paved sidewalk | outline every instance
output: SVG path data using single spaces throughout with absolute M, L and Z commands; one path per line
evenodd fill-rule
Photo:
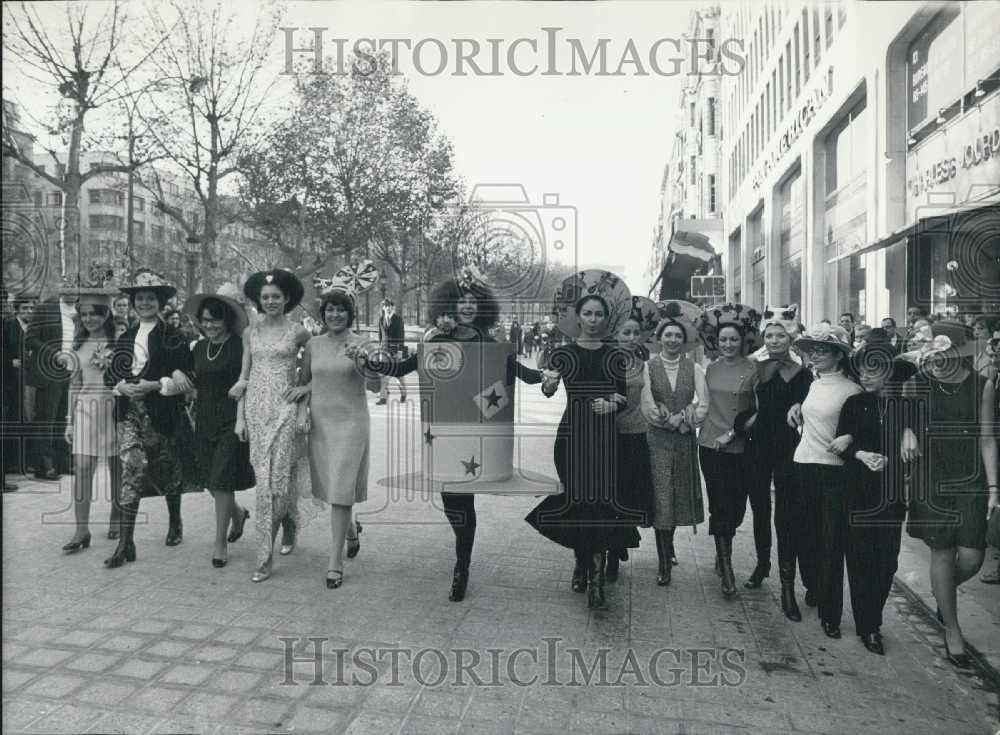
M 214 523 L 211 498 L 206 494 L 184 497 L 184 543 L 165 548 L 166 507 L 159 498 L 142 502 L 149 521 L 137 530 L 138 562 L 108 571 L 100 563 L 114 548 L 97 522 L 91 549 L 66 557 L 59 548 L 71 536 L 68 484 L 23 482 L 21 491 L 3 497 L 3 732 L 252 733 L 635 733 L 996 733 L 997 696 L 977 676 L 959 673 L 942 660 L 933 629 L 903 595 L 895 595 L 885 611 L 886 657 L 868 654 L 855 636 L 848 608 L 840 641 L 826 639 L 810 607 L 802 623 L 789 623 L 780 612 L 777 577 L 729 602 L 720 595 L 707 528 L 679 531 L 673 583 L 666 589 L 655 586 L 655 548 L 650 530 L 613 586 L 605 609 L 589 612 L 584 597 L 569 590 L 572 555 L 540 538 L 522 519 L 537 500 L 526 497 L 484 497 L 477 501 L 479 525 L 467 599 L 458 605 L 448 601 L 454 541 L 439 509 L 427 498 L 390 497 L 378 484 L 387 455 L 386 408 L 372 406 L 371 499 L 357 508 L 364 527 L 361 553 L 347 564 L 344 587 L 331 592 L 324 587 L 329 532 L 325 515 L 305 526 L 294 554 L 278 558 L 273 578 L 253 585 L 253 528 L 230 550 L 230 565 L 218 571 L 209 564 Z M 736 538 L 735 565 L 740 584 L 753 568 L 752 538 L 748 523 Z M 532 470 L 551 474 L 552 437 L 531 437 Z M 522 409 L 551 417 L 559 407 L 530 399 Z M 326 651 L 317 684 L 312 641 L 319 637 Z M 286 672 L 284 638 L 290 638 L 298 661 Z M 108 505 L 102 496 L 92 510 L 95 521 L 107 519 Z M 604 656 L 608 664 L 587 682 L 586 669 Z M 372 665 L 379 649 L 402 649 Z

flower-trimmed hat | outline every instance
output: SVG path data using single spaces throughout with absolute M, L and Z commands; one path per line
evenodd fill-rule
M 162 302 L 176 295 L 177 289 L 167 281 L 163 276 L 148 268 L 139 268 L 133 276 L 131 282 L 120 286 L 118 290 L 126 293 L 131 297 L 137 292 L 143 290 L 155 291 Z
M 260 294 L 264 286 L 273 285 L 279 288 L 287 298 L 283 313 L 288 313 L 301 303 L 304 293 L 304 287 L 300 279 L 289 271 L 282 269 L 272 269 L 272 270 L 256 272 L 250 276 L 244 285 L 243 290 L 248 299 L 260 309 Z
M 242 304 L 235 299 L 222 293 L 199 293 L 189 298 L 183 308 L 183 312 L 189 315 L 196 323 L 200 323 L 203 305 L 206 300 L 213 299 L 223 303 L 231 313 L 232 331 L 239 337 L 249 323 L 249 318 Z
M 645 342 L 649 340 L 653 334 L 660 318 L 656 303 L 647 297 L 641 296 L 632 296 L 632 307 L 626 320 L 634 320 L 639 324 L 641 341 Z
M 852 347 L 849 336 L 846 330 L 838 325 L 833 325 L 821 322 L 810 328 L 793 343 L 800 348 L 807 349 L 815 345 L 823 345 L 839 349 L 846 355 L 850 354 Z
M 698 346 L 704 316 L 702 310 L 697 305 L 685 301 L 674 300 L 656 302 L 658 320 L 654 331 L 658 331 L 665 322 L 674 322 L 682 326 L 686 336 L 683 348 L 688 349 Z
M 860 373 L 863 368 L 881 373 L 888 382 L 903 382 L 910 377 L 916 370 L 912 365 L 902 359 L 896 352 L 888 333 L 882 327 L 872 329 L 863 345 L 854 352 L 851 359 L 855 372 Z
M 578 301 L 585 296 L 598 296 L 607 304 L 609 312 L 606 321 L 606 334 L 615 334 L 632 310 L 632 294 L 622 278 L 616 274 L 606 270 L 592 269 L 581 271 L 565 279 L 554 294 L 553 316 L 557 321 L 558 328 L 563 334 L 572 339 L 579 336 L 580 326 L 575 307 Z
M 120 290 L 116 283 L 114 270 L 109 264 L 101 263 L 92 263 L 86 274 L 81 274 L 63 279 L 59 289 L 59 295 L 65 297 L 75 297 L 78 304 L 86 304 L 110 306 L 112 299 Z
M 972 356 L 976 353 L 976 344 L 970 339 L 969 330 L 963 323 L 947 320 L 941 320 L 930 325 L 931 339 L 923 343 L 918 349 L 903 353 L 900 358 L 920 364 L 931 358 L 941 359 L 952 358 L 960 358 Z
M 751 352 L 759 347 L 759 328 L 761 320 L 761 314 L 751 307 L 738 303 L 727 302 L 722 304 L 705 308 L 701 331 L 701 336 L 707 350 L 714 352 L 718 352 L 718 333 L 725 326 L 736 325 L 744 335 L 744 352 Z

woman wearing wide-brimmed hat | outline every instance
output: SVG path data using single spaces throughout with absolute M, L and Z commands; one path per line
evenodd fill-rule
M 695 526 L 705 520 L 695 430 L 700 425 L 708 411 L 708 391 L 703 367 L 686 354 L 698 346 L 701 311 L 685 302 L 666 302 L 658 305 L 661 317 L 653 334 L 660 351 L 646 362 L 641 393 L 641 410 L 649 426 L 647 434 L 654 484 L 653 524 L 658 556 L 657 585 L 669 586 L 672 576 L 672 565 L 677 564 L 674 548 L 674 534 L 678 526 Z
M 709 502 L 709 532 L 714 538 L 723 594 L 729 598 L 736 594 L 735 577 L 732 567 L 732 540 L 746 512 L 745 436 L 737 421 L 739 414 L 753 407 L 758 378 L 757 365 L 745 356 L 751 349 L 760 316 L 755 310 L 740 304 L 731 303 L 705 310 L 706 331 L 714 336 L 719 357 L 707 366 L 705 378 L 709 396 L 709 408 L 699 435 L 699 459 Z
M 904 473 L 900 452 L 902 411 L 901 384 L 915 372 L 911 364 L 899 360 L 888 333 L 881 328 L 871 329 L 862 346 L 851 356 L 853 370 L 865 391 L 849 397 L 841 409 L 836 432 L 838 440 L 848 443 L 842 455 L 845 461 L 847 492 L 841 508 L 846 526 L 845 557 L 856 633 L 868 650 L 879 655 L 885 654 L 880 630 L 883 609 L 888 597 L 897 567 L 902 525 L 905 516 Z
M 931 550 L 930 575 L 939 617 L 945 629 L 946 652 L 950 662 L 962 668 L 970 664 L 957 616 L 956 588 L 977 573 L 983 562 L 988 514 L 998 505 L 997 437 L 994 421 L 995 393 L 993 383 L 973 369 L 972 360 L 976 349 L 963 324 L 940 320 L 931 325 L 931 341 L 902 357 L 916 362 L 921 370 L 904 385 L 904 393 L 911 401 L 901 446 L 903 461 L 914 466 L 907 529 L 909 535 L 922 540 Z
M 283 518 L 290 517 L 291 523 L 286 525 L 280 553 L 285 555 L 293 550 L 298 522 L 298 500 L 309 495 L 309 477 L 304 438 L 296 429 L 297 403 L 307 392 L 297 387 L 296 364 L 299 351 L 311 337 L 310 331 L 285 316 L 301 302 L 305 291 L 301 281 L 289 271 L 277 269 L 252 274 L 244 286 L 244 293 L 264 316 L 243 333 L 243 364 L 240 377 L 229 394 L 239 400 L 235 432 L 250 444 L 250 457 L 256 480 L 256 526 L 258 538 L 257 568 L 251 581 L 262 582 L 272 574 L 274 537 Z
M 861 393 L 863 389 L 848 376 L 851 345 L 849 336 L 845 328 L 819 323 L 795 341 L 809 355 L 816 375 L 802 404 L 791 407 L 788 417 L 790 423 L 801 428 L 801 438 L 794 455 L 796 478 L 804 512 L 799 520 L 800 536 L 799 561 L 803 580 L 807 588 L 806 603 L 817 605 L 824 633 L 831 638 L 841 638 L 839 623 L 842 614 L 844 555 L 846 543 L 846 475 L 842 456 L 848 443 L 835 435 L 843 403 L 851 396 Z
M 185 337 L 160 319 L 160 311 L 177 290 L 158 274 L 148 269 L 139 269 L 130 283 L 120 288 L 128 295 L 140 321 L 118 339 L 106 378 L 118 397 L 116 409 L 119 455 L 122 464 L 121 485 L 121 532 L 117 549 L 104 564 L 113 568 L 135 559 L 134 532 L 140 497 L 164 495 L 170 516 L 166 544 L 174 547 L 182 540 L 181 493 L 197 490 L 192 427 L 185 410 L 183 393 L 191 388 L 192 356 Z
M 216 533 L 211 564 L 218 569 L 224 567 L 228 559 L 228 543 L 240 539 L 250 513 L 236 501 L 235 492 L 254 487 L 255 481 L 250 461 L 248 444 L 235 435 L 238 402 L 227 394 L 240 377 L 243 356 L 242 333 L 248 325 L 248 318 L 242 306 L 234 299 L 220 294 L 200 293 L 188 299 L 183 310 L 198 323 L 205 337 L 193 345 L 194 381 L 197 396 L 195 402 L 195 434 L 197 442 L 197 461 L 201 487 L 211 493 L 215 501 Z
M 73 342 L 66 432 L 65 439 L 71 447 L 74 460 L 73 494 L 76 528 L 73 538 L 62 549 L 70 554 L 89 547 L 91 538 L 89 520 L 94 478 L 99 458 L 108 460 L 113 497 L 117 496 L 119 475 L 117 439 L 114 416 L 115 396 L 105 383 L 104 376 L 109 365 L 115 339 L 111 310 L 111 297 L 114 292 L 102 279 L 93 279 L 88 283 L 81 283 L 79 287 L 69 289 L 69 295 L 75 299 L 79 321 Z

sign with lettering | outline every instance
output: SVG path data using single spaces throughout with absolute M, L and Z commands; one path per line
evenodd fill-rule
M 828 94 L 824 86 L 818 86 L 805 96 L 799 107 L 794 113 L 792 122 L 778 139 L 776 144 L 762 161 L 752 179 L 752 186 L 755 191 L 759 190 L 763 181 L 793 145 L 816 116 L 817 112 L 828 98 Z
M 690 294 L 692 299 L 709 298 L 714 298 L 725 299 L 725 276 L 692 276 L 691 281 Z

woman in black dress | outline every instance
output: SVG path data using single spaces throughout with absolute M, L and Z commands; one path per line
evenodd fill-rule
M 964 640 L 957 618 L 957 587 L 976 574 L 983 562 L 988 514 L 998 505 L 997 442 L 994 423 L 995 394 L 993 384 L 972 369 L 973 346 L 963 325 L 942 320 L 931 325 L 932 339 L 916 355 L 921 370 L 904 385 L 904 394 L 911 404 L 902 441 L 902 459 L 914 467 L 909 500 L 910 513 L 907 529 L 910 536 L 920 539 L 931 548 L 930 576 L 940 621 L 945 629 L 945 649 L 949 661 L 957 667 L 967 667 L 971 662 L 964 650 Z
M 459 279 L 449 279 L 438 284 L 431 293 L 428 320 L 433 327 L 424 337 L 424 342 L 495 342 L 489 331 L 499 320 L 499 305 L 491 289 L 466 268 Z M 446 514 L 455 536 L 456 561 L 449 600 L 456 602 L 463 601 L 468 584 L 469 570 L 477 523 L 474 494 L 442 492 L 441 496 Z M 416 352 L 401 360 L 387 353 L 379 353 L 365 358 L 365 367 L 382 375 L 400 378 L 418 369 L 418 356 Z M 542 383 L 542 373 L 518 363 L 515 354 L 510 354 L 507 363 L 508 385 L 515 377 L 528 384 Z
M 603 342 L 610 316 L 609 303 L 600 295 L 590 294 L 577 299 L 574 309 L 580 324 L 580 335 L 576 342 L 553 349 L 542 391 L 548 398 L 554 394 L 561 378 L 567 391 L 567 405 L 559 426 L 554 448 L 554 461 L 564 492 L 546 498 L 526 516 L 526 521 L 547 538 L 574 551 L 578 568 L 584 567 L 587 579 L 588 608 L 604 605 L 605 562 L 607 550 L 634 548 L 640 543 L 636 527 L 618 520 L 614 501 L 617 484 L 617 441 L 616 412 L 627 403 L 626 368 L 631 358 L 618 347 Z
M 186 311 L 197 319 L 206 336 L 193 347 L 196 397 L 195 435 L 198 465 L 202 487 L 212 494 L 215 502 L 216 532 L 212 561 L 214 567 L 223 568 L 228 560 L 227 542 L 234 542 L 241 537 L 250 512 L 236 502 L 235 492 L 253 487 L 255 482 L 249 458 L 249 443 L 241 442 L 234 432 L 238 404 L 227 393 L 240 377 L 243 349 L 241 335 L 248 322 L 245 312 L 239 303 L 227 297 L 200 293 L 189 301 Z

